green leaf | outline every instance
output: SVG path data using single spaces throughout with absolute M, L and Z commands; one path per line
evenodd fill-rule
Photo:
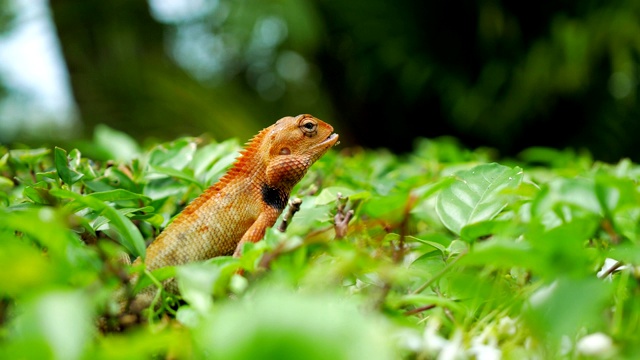
M 176 272 L 176 277 L 182 297 L 197 311 L 204 314 L 212 308 L 214 292 L 220 295 L 228 283 L 230 278 L 239 267 L 239 263 L 237 258 L 229 257 L 216 257 L 204 263 L 193 263 L 177 267 Z
M 162 282 L 176 276 L 176 266 L 166 266 L 155 270 L 151 272 L 152 275 L 157 281 Z M 133 291 L 134 294 L 139 292 L 149 286 L 153 286 L 154 282 L 145 274 L 140 276 L 140 277 Z
M 192 329 L 197 358 L 204 357 L 219 359 L 296 359 L 302 357 L 308 360 L 333 359 L 337 360 L 358 359 L 382 360 L 395 358 L 389 335 L 375 313 L 364 314 L 353 301 L 329 294 L 297 293 L 277 285 L 259 289 L 250 297 L 246 297 L 239 302 L 230 302 L 217 308 L 214 316 L 207 316 L 196 328 Z M 242 324 L 242 326 L 229 326 L 229 324 Z
M 115 130 L 103 124 L 98 124 L 95 129 L 93 146 L 100 149 L 103 152 L 107 154 L 110 159 L 124 161 L 129 161 L 139 154 L 139 150 L 138 145 L 134 139 L 125 133 L 120 131 Z
M 14 187 L 14 182 L 9 178 L 2 176 L 0 176 L 0 188 L 3 188 Z
M 139 230 L 130 220 L 115 209 L 94 197 L 88 196 L 83 196 L 74 192 L 62 189 L 56 189 L 51 191 L 55 196 L 75 199 L 66 206 L 74 211 L 78 211 L 78 203 L 90 208 L 102 215 L 109 220 L 114 229 L 116 229 L 120 236 L 116 239 L 131 253 L 136 256 L 140 256 L 144 259 L 146 249 L 144 240 Z
M 7 151 L 4 155 L 0 156 L 0 169 L 6 168 L 5 167 L 9 159 L 10 153 L 8 152 Z M 0 148 L 0 151 L 5 150 L 2 148 Z
M 427 240 L 412 236 L 407 236 L 406 239 L 410 241 L 413 240 L 429 246 L 437 250 L 442 254 L 444 254 L 446 250 L 446 247 L 438 242 L 432 241 Z M 385 239 L 386 241 L 386 236 Z
M 53 203 L 53 199 L 48 188 L 48 184 L 43 181 L 38 182 L 24 188 L 23 192 L 24 196 L 28 198 L 37 204 L 42 204 L 49 205 Z
M 595 181 L 591 178 L 574 178 L 570 179 L 560 178 L 556 178 L 545 184 L 532 202 L 531 211 L 532 215 L 538 217 L 544 217 L 555 212 L 561 212 L 564 205 L 577 209 L 599 215 L 603 214 L 599 199 L 596 194 Z
M 137 212 L 144 212 L 153 211 L 153 207 L 144 207 L 142 208 L 131 208 L 117 209 L 116 211 L 125 216 Z M 102 228 L 100 227 L 111 221 L 105 217 L 98 217 L 94 222 L 93 226 L 96 230 Z M 132 215 L 128 217 L 131 219 L 137 218 L 138 219 L 146 217 L 147 216 L 140 216 L 140 217 Z
M 144 204 L 147 204 L 151 202 L 151 198 L 146 196 L 129 191 L 121 189 L 116 189 L 114 190 L 99 192 L 92 193 L 87 196 L 103 201 L 115 202 L 119 201 L 136 200 Z
M 55 164 L 58 175 L 63 182 L 69 185 L 72 185 L 79 180 L 85 175 L 80 173 L 69 167 L 69 160 L 67 156 L 67 152 L 63 149 L 55 146 L 54 155 Z
M 364 191 L 356 191 L 352 189 L 344 187 L 327 187 L 322 190 L 315 199 L 315 205 L 322 205 L 333 204 L 336 202 L 338 194 L 341 194 L 342 197 L 348 197 L 352 200 L 360 199 L 364 199 L 369 197 L 371 193 Z
M 42 286 L 47 286 L 54 281 L 54 274 L 58 268 L 44 258 L 41 252 L 34 247 L 14 237 L 14 235 L 3 234 L 0 230 L 0 264 L 2 264 L 2 271 L 0 271 L 0 293 L 14 298 L 28 292 L 38 289 Z M 4 224 L 0 219 L 0 228 L 10 225 L 14 226 L 18 224 L 12 221 L 10 224 Z
M 31 166 L 39 162 L 46 156 L 50 153 L 50 150 L 45 148 L 41 148 L 37 149 L 11 150 L 9 152 L 11 161 L 20 165 L 24 165 Z
M 29 354 L 35 358 L 72 359 L 83 359 L 82 355 L 88 348 L 89 344 L 95 333 L 95 328 L 92 320 L 93 316 L 89 300 L 86 293 L 81 291 L 64 291 L 58 290 L 44 293 L 37 297 L 18 304 L 17 316 L 12 319 L 12 340 L 23 345 L 23 353 L 12 358 L 22 358 Z
M 150 165 L 149 168 L 150 170 L 149 175 L 160 174 L 165 175 L 186 181 L 197 186 L 202 190 L 204 187 L 196 178 L 189 174 L 183 171 L 172 168 L 159 166 L 154 166 Z M 154 179 L 154 176 L 149 177 Z
M 192 160 L 197 148 L 196 143 L 193 138 L 182 138 L 170 143 L 161 144 L 152 150 L 149 157 L 149 164 L 152 166 L 162 168 L 171 168 L 177 170 L 183 170 Z
M 213 166 L 205 173 L 203 177 L 206 184 L 212 183 L 218 180 L 222 176 L 223 176 L 227 169 L 232 165 L 239 155 L 239 151 L 234 151 L 221 158 L 213 164 Z
M 397 191 L 385 196 L 373 196 L 363 204 L 362 212 L 374 218 L 383 218 L 390 221 L 400 221 L 404 215 L 404 211 L 410 196 L 408 192 Z
M 503 240 L 490 240 L 488 241 L 479 243 L 474 246 L 473 251 L 469 252 L 460 262 L 461 265 L 488 265 L 495 267 L 508 269 L 514 267 L 521 267 L 530 270 L 535 270 L 541 267 L 537 265 L 542 263 L 541 259 L 537 259 L 532 255 L 536 254 L 529 243 L 522 241 L 518 242 Z
M 460 236 L 461 239 L 468 242 L 472 242 L 485 237 L 496 235 L 496 234 L 513 238 L 519 236 L 521 232 L 517 232 L 517 225 L 515 219 L 508 219 L 502 220 L 495 219 L 489 220 L 481 221 L 464 226 L 461 231 Z
M 210 178 L 205 177 L 206 173 L 217 164 L 220 163 L 224 169 L 238 156 L 239 145 L 236 139 L 231 139 L 220 143 L 212 143 L 199 148 L 196 152 L 191 163 L 193 170 L 194 176 L 203 182 L 208 182 Z
M 613 289 L 611 284 L 602 281 L 593 276 L 593 278 L 585 279 L 573 279 L 562 277 L 550 284 L 537 290 L 530 298 L 528 305 L 525 309 L 524 314 L 527 321 L 541 336 L 547 337 L 558 345 L 563 335 L 573 336 L 581 329 L 599 325 L 603 321 L 607 303 L 606 299 L 611 295 Z
M 62 262 L 68 262 L 69 256 L 73 251 L 71 248 L 80 246 L 80 243 L 75 235 L 66 227 L 66 219 L 63 218 L 64 214 L 52 207 L 36 206 L 17 210 L 12 209 L 0 208 L 0 230 L 5 229 L 10 231 L 28 235 L 30 239 L 34 239 L 39 246 L 46 247 L 48 256 Z M 12 236 L 9 241 L 16 240 Z M 4 239 L 0 239 L 0 244 L 2 244 Z
M 452 232 L 459 234 L 464 226 L 480 221 L 493 219 L 508 203 L 502 193 L 505 189 L 517 187 L 522 180 L 523 172 L 519 167 L 511 168 L 495 163 L 476 166 L 470 170 L 460 171 L 455 174 L 455 182 L 439 193 L 436 204 L 436 211 L 443 224 Z
M 640 202 L 640 193 L 636 190 L 637 182 L 635 179 L 614 177 L 606 174 L 602 174 L 595 177 L 595 193 L 601 207 L 608 216 L 612 216 L 617 211 L 622 209 L 635 208 Z

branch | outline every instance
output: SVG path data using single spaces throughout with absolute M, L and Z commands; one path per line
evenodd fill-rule
M 283 217 L 282 221 L 278 227 L 277 230 L 281 232 L 285 232 L 288 226 L 288 225 L 295 213 L 299 211 L 302 203 L 302 199 L 296 197 L 290 200 L 287 213 Z

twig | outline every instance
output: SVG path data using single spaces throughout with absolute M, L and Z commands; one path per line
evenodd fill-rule
M 281 254 L 285 252 L 285 243 L 287 243 L 283 241 L 283 242 L 278 243 L 276 247 L 272 250 L 263 254 L 257 267 L 258 268 L 268 269 L 270 266 L 271 262 Z
M 290 199 L 287 213 L 285 213 L 281 222 L 277 229 L 281 232 L 285 232 L 287 228 L 290 221 L 295 214 L 295 213 L 299 211 L 302 203 L 302 199 L 295 197 L 297 198 Z
M 408 228 L 410 216 L 410 212 L 414 205 L 418 197 L 411 193 L 408 199 L 403 212 L 403 216 L 402 220 L 400 224 L 400 231 L 398 243 L 398 247 L 394 250 L 393 257 L 393 261 L 396 263 L 400 263 L 404 259 L 405 251 L 405 239 L 408 233 Z
M 404 258 L 405 246 L 405 239 L 408 232 L 408 227 L 410 216 L 410 212 L 418 198 L 413 194 L 411 194 L 408 199 L 403 212 L 403 218 L 400 224 L 400 233 L 398 245 L 393 251 L 392 258 L 395 264 L 401 263 Z M 381 309 L 388 294 L 392 287 L 391 280 L 385 280 L 381 293 L 375 304 L 376 308 Z
M 408 316 L 412 315 L 435 308 L 437 306 L 434 304 L 429 304 L 431 305 L 427 305 L 416 308 L 411 310 L 405 311 L 403 315 Z
M 349 206 L 348 197 L 344 197 L 339 191 L 337 194 L 337 201 L 338 203 L 336 215 L 334 217 L 334 221 L 335 239 L 341 239 L 345 237 L 347 233 L 348 229 L 348 224 L 354 216 L 355 212 L 352 208 L 358 205 L 360 201 L 355 201 L 351 203 L 351 206 Z
M 599 276 L 600 279 L 603 279 L 610 275 L 624 265 L 622 261 L 617 261 L 614 265 L 609 268 L 609 269 Z
M 337 212 L 334 218 L 335 239 L 341 239 L 345 237 L 348 229 L 348 224 L 353 217 L 355 212 L 352 208 L 345 212 L 348 197 L 343 197 L 341 193 L 337 193 L 337 199 L 338 203 Z

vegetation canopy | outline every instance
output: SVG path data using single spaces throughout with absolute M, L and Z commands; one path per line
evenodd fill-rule
M 241 149 L 237 141 L 214 142 L 200 138 L 180 138 L 170 142 L 141 146 L 125 134 L 100 126 L 91 145 L 79 144 L 77 149 L 0 147 L 0 358 L 108 359 L 113 358 L 330 359 L 535 358 L 638 358 L 640 354 L 640 188 L 640 166 L 626 159 L 614 164 L 593 161 L 589 154 L 529 147 L 516 158 L 494 159 L 492 149 L 466 149 L 450 138 L 420 139 L 410 154 L 400 157 L 385 150 L 335 148 L 317 162 L 291 193 L 303 201 L 283 233 L 274 226 L 260 243 L 246 245 L 242 258 L 225 257 L 149 272 L 126 261 L 145 254 L 145 247 L 185 205 L 224 174 Z M 130 298 L 139 290 L 126 281 L 134 271 L 144 275 L 139 287 L 176 276 L 182 294 L 160 293 L 152 310 L 120 316 L 120 300 Z

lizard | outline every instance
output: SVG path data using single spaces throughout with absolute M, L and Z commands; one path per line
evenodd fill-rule
M 147 248 L 144 263 L 148 271 L 171 265 L 179 265 L 220 256 L 240 256 L 244 243 L 260 241 L 264 236 L 266 229 L 273 226 L 287 204 L 292 189 L 303 177 L 312 164 L 337 143 L 339 135 L 333 132 L 333 126 L 308 114 L 304 114 L 293 117 L 283 117 L 274 124 L 262 130 L 247 142 L 231 167 L 218 181 L 187 205 Z M 130 310 L 138 311 L 148 307 L 158 290 L 151 286 L 140 291 L 130 304 Z M 164 285 L 169 292 L 177 292 L 176 279 L 168 279 Z M 137 283 L 138 275 L 134 274 L 129 281 L 133 284 Z M 132 265 L 138 266 L 143 261 L 139 256 Z

